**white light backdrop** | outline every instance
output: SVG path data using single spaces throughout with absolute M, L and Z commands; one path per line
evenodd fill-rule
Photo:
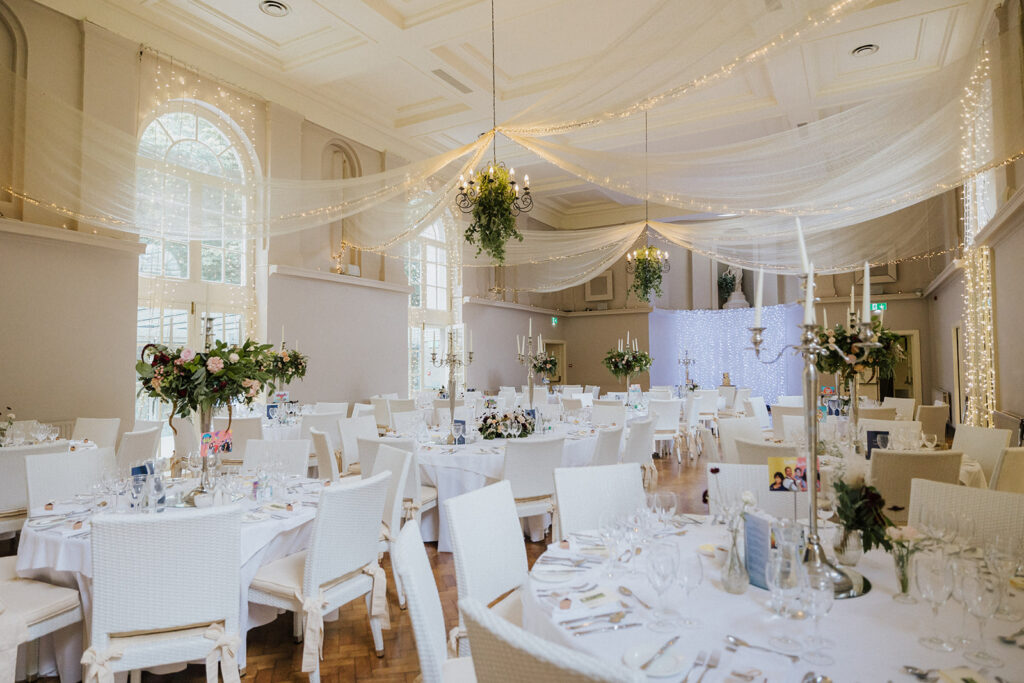
M 654 310 L 649 317 L 650 348 L 654 360 L 650 373 L 651 385 L 677 385 L 685 382 L 685 368 L 677 362 L 688 352 L 696 362 L 690 366 L 690 377 L 703 388 L 717 387 L 721 382 L 723 373 L 728 371 L 732 383 L 738 387 L 751 387 L 753 396 L 762 395 L 770 406 L 778 396 L 800 393 L 802 360 L 789 350 L 777 363 L 767 365 L 758 361 L 750 347 L 750 329 L 754 321 L 754 308 L 725 310 Z M 765 328 L 761 359 L 773 359 L 784 345 L 798 343 L 801 309 L 797 303 L 765 307 L 762 312 L 762 324 Z

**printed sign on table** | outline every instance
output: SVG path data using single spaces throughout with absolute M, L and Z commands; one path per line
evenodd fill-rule
M 767 461 L 770 480 L 769 485 L 769 491 L 807 491 L 807 483 L 806 474 L 807 466 L 805 457 L 768 457 Z
M 208 454 L 220 454 L 232 452 L 232 438 L 230 430 L 219 430 L 211 432 L 203 433 L 201 441 L 201 456 L 206 458 Z

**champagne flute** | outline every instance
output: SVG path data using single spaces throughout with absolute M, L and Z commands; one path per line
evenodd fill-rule
M 918 589 L 924 599 L 931 604 L 933 622 L 937 624 L 939 620 L 939 609 L 947 601 L 952 591 L 952 573 L 944 555 L 940 550 L 935 552 L 922 553 L 915 562 L 915 576 Z M 937 632 L 930 636 L 923 636 L 918 640 L 921 644 L 930 649 L 947 652 L 953 651 L 953 647 Z
M 663 543 L 658 543 L 647 548 L 644 554 L 646 561 L 647 579 L 657 594 L 656 609 L 651 613 L 652 620 L 647 626 L 653 631 L 661 633 L 674 632 L 679 628 L 678 613 L 665 604 L 664 597 L 668 590 L 675 582 L 678 571 L 679 552 L 674 545 Z
M 973 663 L 990 668 L 998 668 L 1004 665 L 1003 661 L 997 657 L 987 652 L 985 644 L 985 625 L 995 612 L 1000 602 L 999 578 L 980 573 L 965 577 L 962 588 L 963 594 L 969 613 L 977 619 L 979 630 L 979 638 L 976 650 L 965 652 L 965 658 Z
M 679 583 L 683 590 L 685 598 L 689 598 L 690 594 L 702 583 L 704 575 L 701 557 L 696 553 L 684 551 L 680 557 L 678 573 Z M 691 629 L 701 628 L 702 624 L 698 619 L 684 616 L 680 622 L 684 628 Z
M 1016 621 L 1021 619 L 1021 614 L 1013 609 L 1006 598 L 1007 587 L 1017 570 L 1018 560 L 1016 553 L 1016 540 L 1003 535 L 996 535 L 985 549 L 985 560 L 988 567 L 994 576 L 998 578 L 999 605 L 995 613 L 995 618 L 1006 621 Z

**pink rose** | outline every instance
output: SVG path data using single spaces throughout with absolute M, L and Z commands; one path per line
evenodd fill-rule
M 208 371 L 212 373 L 216 373 L 222 371 L 224 367 L 224 362 L 222 358 L 215 356 L 208 358 L 206 363 L 206 367 Z
M 195 351 L 189 348 L 184 348 L 181 352 L 180 356 L 183 361 L 188 362 L 194 359 L 196 355 Z

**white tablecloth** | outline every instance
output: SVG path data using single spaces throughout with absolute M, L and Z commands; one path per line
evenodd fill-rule
M 669 588 L 665 600 L 680 612 L 703 623 L 699 629 L 677 631 L 682 637 L 673 650 L 691 664 L 699 651 L 721 650 L 721 663 L 703 679 L 711 683 L 731 680 L 729 672 L 754 668 L 763 671 L 755 680 L 799 682 L 808 671 L 828 674 L 834 681 L 871 683 L 914 680 L 901 671 L 904 664 L 927 668 L 951 668 L 965 664 L 962 652 L 938 653 L 918 644 L 918 638 L 936 626 L 949 635 L 960 634 L 961 606 L 951 601 L 941 608 L 939 624 L 932 621 L 930 605 L 902 605 L 891 600 L 897 587 L 892 559 L 882 550 L 867 552 L 855 569 L 871 581 L 872 591 L 861 597 L 836 601 L 831 611 L 821 622 L 822 635 L 838 643 L 827 651 L 837 662 L 830 666 L 812 665 L 803 661 L 794 664 L 784 657 L 743 648 L 734 653 L 726 652 L 725 635 L 730 634 L 752 643 L 770 647 L 768 638 L 780 633 L 802 640 L 814 628 L 810 620 L 798 621 L 779 618 L 767 608 L 768 592 L 752 586 L 742 595 L 727 594 L 721 586 L 717 564 L 703 556 L 704 582 L 686 599 L 678 587 Z M 524 627 L 546 639 L 588 653 L 600 659 L 619 662 L 627 648 L 644 644 L 655 649 L 674 634 L 654 633 L 645 626 L 575 637 L 555 622 L 592 613 L 596 614 L 620 609 L 618 601 L 592 608 L 575 606 L 565 611 L 536 596 L 537 589 L 551 589 L 553 584 L 530 580 L 530 590 L 524 593 Z M 1018 681 L 1024 669 L 1024 649 L 998 643 L 996 635 L 1012 632 L 1021 624 L 992 620 L 986 629 L 987 647 L 1007 664 L 991 672 Z M 610 581 L 600 579 L 600 568 L 572 576 L 563 586 L 597 583 L 613 591 L 625 584 L 643 600 L 656 607 L 658 598 L 644 574 L 625 575 Z M 683 552 L 693 553 L 703 543 L 726 545 L 727 533 L 723 526 L 688 526 L 685 537 L 672 536 Z M 646 611 L 632 603 L 630 616 L 621 623 L 645 621 Z M 977 637 L 977 622 L 969 617 L 969 635 Z M 1024 608 L 1024 598 L 1017 596 L 1015 605 Z M 568 555 L 566 550 L 548 550 L 553 554 Z
M 239 665 L 244 667 L 246 654 L 245 635 L 249 629 L 272 621 L 277 615 L 277 609 L 247 603 L 248 588 L 259 568 L 280 558 L 308 547 L 315 507 L 301 506 L 292 513 L 275 511 L 283 519 L 269 518 L 260 522 L 243 523 L 241 528 L 240 607 L 240 627 L 242 642 L 239 652 Z M 88 620 L 91 613 L 91 582 L 92 562 L 89 536 L 71 538 L 55 530 L 38 531 L 25 526 L 20 540 L 16 570 L 19 576 L 38 579 L 78 589 L 81 594 L 83 610 Z M 70 626 L 44 638 L 41 648 L 42 661 L 41 675 L 54 675 L 53 662 L 46 655 L 52 652 L 62 681 L 66 683 L 81 680 L 82 628 L 81 624 Z M 162 514 L 172 515 L 180 513 L 179 509 L 169 508 Z M 131 562 L 130 555 L 124 561 Z
M 418 446 L 418 459 L 423 484 L 434 486 L 438 488 L 438 505 L 436 510 L 431 510 L 423 514 L 421 532 L 425 541 L 438 541 L 438 550 L 444 552 L 451 551 L 443 505 L 445 500 L 485 486 L 500 479 L 502 475 L 506 439 L 486 440 L 460 446 L 449 446 L 422 444 Z M 593 457 L 597 434 L 588 427 L 560 423 L 554 425 L 552 430 L 526 438 L 531 439 L 539 438 L 566 437 L 562 463 L 566 468 L 588 465 Z M 538 520 L 530 525 L 535 534 L 538 527 L 543 527 L 543 521 Z

